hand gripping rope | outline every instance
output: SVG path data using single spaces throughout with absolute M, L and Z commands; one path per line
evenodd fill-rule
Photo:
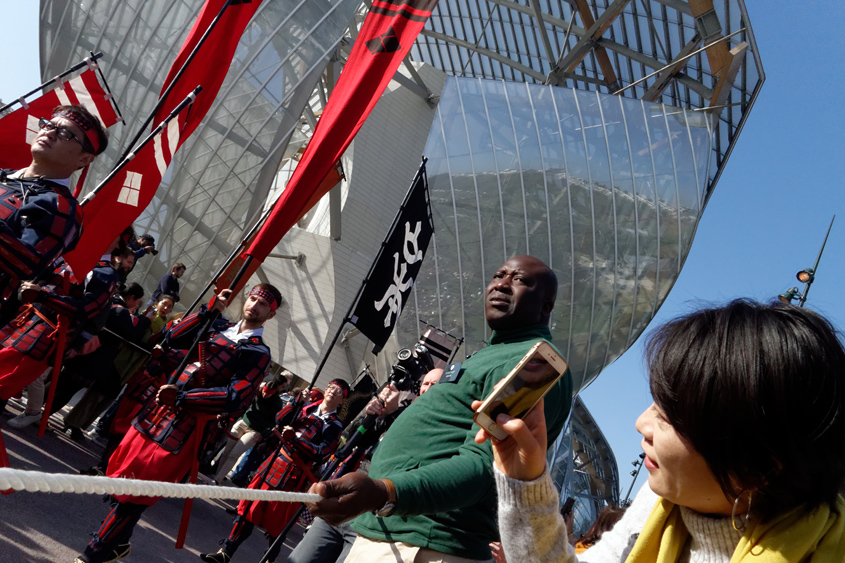
M 0 468 L 0 490 L 13 489 L 17 491 L 88 494 L 101 494 L 178 498 L 189 498 L 274 501 L 279 502 L 316 502 L 323 498 L 316 494 L 252 489 L 239 489 L 230 487 L 183 484 L 96 476 L 61 474 L 53 474 L 7 468 Z

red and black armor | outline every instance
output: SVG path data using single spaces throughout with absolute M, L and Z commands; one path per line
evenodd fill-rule
M 142 408 L 125 437 L 110 458 L 106 474 L 111 477 L 131 477 L 145 480 L 178 482 L 187 475 L 203 446 L 194 440 L 195 432 L 202 432 L 205 438 L 207 428 L 213 426 L 216 416 L 242 412 L 252 400 L 270 365 L 270 351 L 257 334 L 236 342 L 221 333 L 230 326 L 212 329 L 202 355 L 192 353 L 194 362 L 188 365 L 178 377 L 176 402 L 172 408 L 158 407 L 153 396 Z M 118 505 L 86 548 L 86 555 L 103 554 L 116 547 L 116 542 L 126 542 L 145 507 L 155 503 L 157 498 L 114 495 Z M 171 349 L 157 359 L 163 369 L 140 379 L 137 388 L 142 393 L 146 393 L 155 377 L 166 375 L 180 353 L 175 350 L 190 348 L 207 310 L 204 306 L 199 313 L 187 317 L 169 331 L 167 338 Z
M 100 262 L 87 278 L 83 289 L 72 289 L 69 295 L 60 295 L 52 291 L 41 291 L 35 303 L 24 307 L 16 319 L 0 329 L 0 342 L 4 348 L 11 348 L 36 360 L 42 360 L 50 354 L 56 342 L 54 338 L 59 314 L 66 316 L 70 319 L 68 334 L 71 335 L 75 329 L 100 315 L 102 311 L 107 310 L 120 282 L 119 273 L 107 262 Z M 67 266 L 59 266 L 58 271 Z
M 268 457 L 256 474 L 264 476 L 263 480 L 270 488 L 291 490 L 284 486 L 298 481 L 310 471 L 312 467 L 319 465 L 325 457 L 331 454 L 337 448 L 343 427 L 335 412 L 321 418 L 319 408 L 321 401 L 303 407 L 299 416 L 293 425 L 296 439 L 282 444 L 280 455 Z M 288 405 L 277 414 L 277 423 L 281 422 L 288 414 L 292 406 Z M 272 463 L 272 467 L 265 473 L 268 463 Z
M 296 438 L 283 444 L 279 450 L 264 461 L 248 488 L 293 491 L 301 491 L 317 480 L 312 472 L 321 462 L 337 448 L 343 425 L 335 412 L 323 416 L 320 411 L 321 401 L 303 407 L 299 417 L 292 425 Z M 295 504 L 264 501 L 244 501 L 239 502 L 235 525 L 224 544 L 230 550 L 234 549 L 252 532 L 252 525 L 260 525 L 271 536 L 278 535 L 297 508 Z M 285 420 L 293 407 L 289 405 L 277 413 L 277 425 Z M 242 525 L 243 520 L 251 525 Z
M 198 414 L 238 416 L 249 406 L 259 384 L 265 375 L 270 363 L 270 351 L 259 336 L 253 336 L 235 343 L 219 332 L 211 332 L 207 341 L 201 344 L 198 353 L 194 353 L 198 361 L 188 364 L 180 375 L 176 384 L 179 389 L 175 408 L 160 407 L 150 400 L 141 410 L 133 423 L 139 432 L 169 452 L 178 453 L 195 430 Z M 192 342 L 193 338 L 189 337 L 200 323 L 195 322 L 199 314 L 189 317 L 175 327 L 168 338 L 172 346 Z M 207 432 L 209 428 L 202 428 L 203 433 Z
M 13 171 L 4 169 L 0 174 L 0 299 L 8 298 L 18 287 L 23 280 L 32 280 L 44 273 L 61 254 L 74 248 L 80 236 L 82 227 L 82 209 L 66 186 L 43 178 L 9 178 Z

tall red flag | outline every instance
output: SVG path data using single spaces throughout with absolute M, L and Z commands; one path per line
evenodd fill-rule
M 294 173 L 268 219 L 245 254 L 259 261 L 263 261 L 285 234 L 326 192 L 319 189 L 322 180 L 347 148 L 375 105 L 431 14 L 438 0 L 374 0 L 348 60 L 322 114 L 315 131 Z
M 0 119 L 0 169 L 19 169 L 27 167 L 31 162 L 30 145 L 39 130 L 38 124 L 39 118 L 50 118 L 54 107 L 61 105 L 82 104 L 102 121 L 105 127 L 110 127 L 118 121 L 118 116 L 110 100 L 112 95 L 106 93 L 95 72 L 96 64 L 90 63 L 89 67 L 76 77 L 66 81 L 58 81 L 53 89 L 43 93 L 39 98 L 26 102 L 22 102 L 21 107 Z
M 230 4 L 197 53 L 187 69 L 177 81 L 166 101 L 156 114 L 153 123 L 159 123 L 198 85 L 202 85 L 203 91 L 191 108 L 182 131 L 184 140 L 195 130 L 212 105 L 224 80 L 238 44 L 245 29 L 263 0 L 230 0 Z M 207 0 L 169 72 L 161 92 L 167 89 L 228 0 Z
M 154 117 L 153 124 L 158 125 L 198 86 L 202 86 L 202 91 L 187 111 L 183 111 L 151 142 L 138 151 L 129 164 L 105 185 L 84 207 L 83 234 L 76 248 L 63 256 L 75 272 L 89 272 L 121 232 L 136 219 L 152 200 L 176 151 L 197 127 L 208 112 L 223 82 L 241 36 L 262 0 L 228 0 L 229 5 L 189 63 L 189 57 L 222 9 L 227 4 L 226 0 L 207 0 L 168 74 L 162 93 L 175 81 L 173 88 Z M 177 74 L 187 62 L 188 66 L 177 79 Z

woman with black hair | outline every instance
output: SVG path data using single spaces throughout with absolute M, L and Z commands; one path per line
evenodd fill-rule
M 644 464 L 650 476 L 621 521 L 592 548 L 577 557 L 567 541 L 564 525 L 556 510 L 558 497 L 545 466 L 545 431 L 541 406 L 521 420 L 502 416 L 497 421 L 511 437 L 493 444 L 502 541 L 509 562 L 684 563 L 837 563 L 845 561 L 845 502 L 839 493 L 845 479 L 845 354 L 833 326 L 817 313 L 778 302 L 766 305 L 739 299 L 723 307 L 700 310 L 656 329 L 647 342 L 646 355 L 654 403 L 637 419 L 636 428 L 643 436 Z M 490 438 L 481 430 L 476 441 Z

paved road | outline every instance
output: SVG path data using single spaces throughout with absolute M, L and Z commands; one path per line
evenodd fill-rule
M 70 563 L 83 549 L 109 510 L 109 506 L 97 495 L 16 492 L 0 499 L 0 563 Z M 234 505 L 233 501 L 199 500 L 194 501 L 185 547 L 179 551 L 174 547 L 184 501 L 176 499 L 164 499 L 146 511 L 132 538 L 132 554 L 124 560 L 128 563 L 198 563 L 200 552 L 216 551 L 219 547 L 217 542 L 228 534 L 232 518 L 223 510 Z M 80 445 L 57 431 L 61 415 L 53 415 L 50 428 L 43 438 L 38 438 L 36 425 L 17 431 L 5 425 L 16 409 L 11 402 L 5 413 L 0 414 L 0 425 L 12 467 L 54 473 L 78 473 L 78 469 L 92 466 L 99 458 L 103 449 L 88 439 Z M 268 544 L 263 534 L 257 529 L 236 553 L 235 563 L 258 563 Z M 304 532 L 302 527 L 295 525 L 277 562 L 282 562 Z

